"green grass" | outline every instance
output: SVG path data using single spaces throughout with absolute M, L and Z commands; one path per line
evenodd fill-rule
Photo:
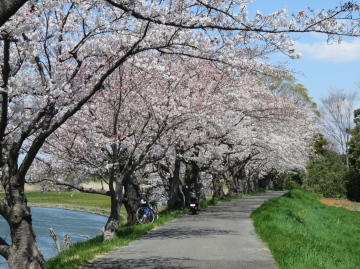
M 319 196 L 299 190 L 292 190 L 284 196 L 267 201 L 251 215 L 257 233 L 266 244 L 271 251 L 276 261 L 281 269 L 314 269 L 318 268 L 331 269 L 343 269 L 347 268 L 355 269 L 360 267 L 360 224 L 360 213 L 341 208 L 325 206 L 318 201 Z
M 54 206 L 63 208 L 67 209 L 71 209 L 90 212 L 104 215 L 108 216 L 110 212 L 110 197 L 105 195 L 93 194 L 77 192 L 56 192 L 52 191 L 43 193 L 35 192 L 27 192 L 26 195 L 29 205 L 42 206 Z M 125 214 L 125 208 L 120 212 Z
M 26 196 L 28 201 L 28 205 L 33 206 L 55 207 L 56 208 L 69 209 L 83 211 L 109 216 L 110 212 L 110 197 L 104 195 L 74 192 L 67 191 L 61 192 L 50 191 L 42 193 L 38 192 L 26 192 Z M 126 212 L 125 208 L 121 208 L 121 216 L 126 216 Z M 4 193 L 0 193 L 0 199 L 6 195 Z

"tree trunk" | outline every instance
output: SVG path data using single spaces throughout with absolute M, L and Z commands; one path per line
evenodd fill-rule
M 125 188 L 124 200 L 123 202 L 127 212 L 128 217 L 127 218 L 127 224 L 132 225 L 136 224 L 137 222 L 136 216 L 136 212 L 139 207 L 139 202 L 141 198 L 140 189 L 139 185 L 136 181 L 134 177 L 130 176 L 128 176 L 124 181 L 124 190 Z
M 183 188 L 183 192 L 185 197 L 189 197 L 189 193 L 191 190 L 195 190 L 196 192 L 200 192 L 201 186 L 200 179 L 199 181 L 200 174 L 200 170 L 196 163 L 195 162 L 191 162 L 186 164 L 185 176 L 184 179 L 185 183 L 188 188 Z M 199 198 L 199 203 L 202 199 L 203 201 L 204 196 L 202 193 Z M 190 204 L 189 203 L 188 199 L 186 199 L 185 204 L 186 205 Z
M 246 162 L 243 162 L 238 165 L 232 167 L 229 171 L 231 175 L 232 176 L 228 178 L 229 183 L 228 186 L 229 189 L 227 195 L 229 197 L 240 194 L 242 194 L 247 191 L 246 190 L 243 180 L 246 176 L 245 174 L 245 170 L 244 170 Z
M 180 173 L 180 169 L 181 161 L 178 159 L 176 159 L 175 162 L 174 170 L 174 174 L 172 178 L 170 178 L 170 196 L 167 204 L 169 208 L 175 209 L 176 208 L 182 208 L 184 205 L 184 199 L 183 194 L 179 191 Z
M 242 180 L 240 175 L 236 175 L 238 176 L 233 177 L 231 181 L 229 186 L 229 190 L 227 196 L 232 196 L 242 194 L 244 193 L 244 190 Z M 240 173 L 241 175 L 241 170 Z
M 214 190 L 212 198 L 217 198 L 221 197 L 225 195 L 223 189 L 223 187 L 220 181 L 220 177 L 219 173 L 214 173 L 212 174 L 213 178 L 213 188 Z
M 250 188 L 250 192 L 255 192 L 259 190 L 259 171 L 257 170 L 252 170 L 248 178 Z
M 199 203 L 205 201 L 206 199 L 206 195 L 205 191 L 203 187 L 203 181 L 204 173 L 200 172 L 198 168 L 197 177 L 197 190 L 199 193 Z
M 164 188 L 169 198 L 171 196 L 170 189 L 171 174 L 171 170 L 165 165 L 160 163 L 157 163 L 157 172 L 162 181 L 163 185 Z
M 12 244 L 8 245 L 4 240 L 0 238 L 0 253 L 7 261 L 10 269 L 17 269 L 21 268 L 38 269 L 42 268 L 46 263 L 38 248 L 36 241 L 36 236 L 32 227 L 32 218 L 30 209 L 27 205 L 27 201 L 24 192 L 24 179 L 18 178 L 17 169 L 10 169 L 6 164 L 2 168 L 2 184 L 6 193 L 6 197 L 0 200 L 0 213 L 6 220 L 10 227 Z
M 112 173 L 109 186 L 110 190 L 111 206 L 111 211 L 107 222 L 105 226 L 104 235 L 104 241 L 111 239 L 115 236 L 118 230 L 120 221 L 120 209 L 122 201 L 122 179 L 119 174 L 118 170 L 115 178 L 115 172 L 113 169 Z M 114 179 L 116 179 L 115 182 L 115 189 L 114 186 Z
M 0 26 L 1 26 L 12 16 L 28 1 L 26 0 L 3 0 L 2 2 L 1 0 L 0 11 Z

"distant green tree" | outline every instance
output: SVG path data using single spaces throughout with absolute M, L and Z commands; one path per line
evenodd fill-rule
M 309 183 L 310 185 L 309 178 L 313 175 L 308 173 L 310 171 L 300 170 L 293 170 L 295 171 L 290 171 L 279 174 L 276 178 L 275 182 L 280 186 L 285 186 L 285 189 L 289 190 L 299 188 L 305 188 L 309 191 Z M 323 134 L 319 133 L 314 140 L 313 149 L 314 147 L 315 154 L 311 160 L 308 164 L 308 168 L 312 169 L 315 163 L 319 165 L 318 161 L 324 159 L 326 155 L 329 150 L 325 147 L 330 143 L 325 139 Z M 279 185 L 279 182 L 284 183 Z M 310 172 L 313 173 L 313 171 Z
M 355 127 L 349 132 L 352 136 L 348 142 L 349 148 L 349 160 L 351 165 L 350 170 L 347 176 L 348 199 L 358 201 L 360 201 L 360 108 L 354 111 L 354 119 Z
M 280 174 L 276 179 L 276 182 L 283 182 L 285 183 L 280 185 L 284 186 L 287 190 L 302 188 L 301 187 L 303 183 L 303 180 L 305 176 L 305 172 L 301 170 L 297 170 L 299 171 L 293 171 Z
M 324 155 L 327 151 L 326 147 L 329 143 L 325 138 L 323 134 L 319 133 L 317 138 L 314 143 L 314 149 L 316 153 L 320 155 Z
M 352 136 L 348 143 L 349 147 L 349 156 L 351 164 L 354 165 L 357 172 L 360 172 L 360 108 L 354 111 L 354 120 L 355 126 L 350 132 Z
M 346 184 L 347 188 L 347 198 L 350 200 L 359 202 L 360 200 L 360 173 L 358 173 L 355 169 L 355 167 L 351 165 L 350 168 L 345 177 Z
M 349 170 L 344 164 L 344 156 L 331 150 L 329 150 L 324 148 L 321 155 L 319 154 L 312 158 L 311 159 L 306 167 L 307 172 L 303 180 L 302 188 L 308 191 L 323 195 L 324 197 L 333 198 L 345 198 L 347 195 L 347 185 L 346 176 Z
M 354 119 L 355 127 L 350 132 L 352 136 L 349 142 L 350 164 L 349 169 L 346 164 L 346 154 L 341 154 L 331 149 L 327 146 L 330 144 L 323 134 L 319 133 L 313 144 L 315 154 L 309 161 L 306 167 L 306 173 L 301 172 L 290 174 L 283 174 L 279 177 L 288 177 L 286 188 L 290 189 L 299 187 L 308 191 L 323 195 L 324 197 L 333 198 L 347 198 L 354 201 L 360 201 L 360 109 L 354 110 Z

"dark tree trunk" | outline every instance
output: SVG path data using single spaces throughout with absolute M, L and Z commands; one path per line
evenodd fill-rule
M 124 179 L 124 189 L 125 191 L 124 198 L 123 202 L 127 212 L 128 217 L 127 218 L 127 224 L 132 225 L 136 224 L 137 222 L 136 216 L 136 212 L 139 207 L 139 202 L 141 198 L 140 189 L 139 184 L 137 183 L 135 178 L 131 176 L 128 176 L 128 177 Z
M 227 186 L 228 184 L 228 191 L 226 195 L 228 197 L 230 197 L 234 195 L 234 190 L 235 188 L 234 183 L 235 185 L 234 180 L 236 179 L 232 178 L 228 183 Z
M 120 192 L 122 191 L 115 191 L 111 196 L 111 211 L 107 222 L 105 226 L 104 237 L 104 241 L 111 239 L 115 236 L 118 230 L 120 221 L 120 216 L 121 198 L 122 194 Z
M 212 196 L 213 198 L 217 198 L 221 197 L 225 195 L 223 189 L 223 187 L 220 181 L 221 178 L 219 173 L 214 173 L 212 174 L 213 180 L 212 179 L 213 187 L 214 191 Z
M 269 173 L 264 177 L 260 180 L 259 181 L 259 188 L 269 189 L 273 189 L 274 187 L 274 179 L 275 177 L 273 173 L 271 172 Z
M 112 170 L 110 177 L 109 185 L 110 193 L 111 205 L 111 209 L 109 217 L 107 222 L 105 226 L 104 237 L 104 241 L 111 239 L 115 236 L 118 231 L 118 230 L 120 223 L 120 211 L 122 200 L 122 187 L 123 189 L 122 179 L 119 172 L 118 167 Z M 114 186 L 115 183 L 115 188 Z
M 248 179 L 245 170 L 246 164 L 250 161 L 253 156 L 251 154 L 241 162 L 234 165 L 229 169 L 229 171 L 231 175 L 231 181 L 229 185 L 229 190 L 227 194 L 227 196 L 231 196 L 245 193 L 249 191 L 249 185 L 247 179 Z
M 4 240 L 0 238 L 0 253 L 7 261 L 10 269 L 28 268 L 37 269 L 42 268 L 46 262 L 39 250 L 36 241 L 36 236 L 32 227 L 32 218 L 30 209 L 27 205 L 27 201 L 24 192 L 24 180 L 18 177 L 16 165 L 12 169 L 7 165 L 2 166 L 2 177 L 1 181 L 6 193 L 6 197 L 0 200 L 0 210 L 1 214 L 6 220 L 10 227 L 12 244 L 8 245 Z
M 203 176 L 205 175 L 198 170 L 197 179 L 197 190 L 199 193 L 199 202 L 205 201 L 206 199 L 206 194 L 203 187 Z
M 229 185 L 229 189 L 227 195 L 229 197 L 233 196 L 237 194 L 238 194 L 239 190 L 240 190 L 241 186 L 239 186 L 239 182 L 237 178 L 233 178 L 230 183 Z
M 162 180 L 163 186 L 169 198 L 170 197 L 171 197 L 170 185 L 170 181 L 173 179 L 170 177 L 169 178 L 170 171 L 165 165 L 159 164 L 157 166 L 157 170 L 158 174 Z
M 256 191 L 254 181 L 254 179 L 250 177 L 248 181 L 249 187 L 249 192 L 255 192 Z
M 252 175 L 252 182 L 253 188 L 255 192 L 258 191 L 259 191 L 259 176 L 260 174 L 258 170 Z
M 12 16 L 28 1 L 26 0 L 3 0 L 1 1 L 0 10 L 0 26 L 1 26 Z
M 229 185 L 229 190 L 227 194 L 228 197 L 236 195 L 243 194 L 244 192 L 244 190 L 242 180 L 240 175 L 238 175 L 241 174 L 241 170 L 240 173 L 236 176 L 232 178 L 232 179 Z
M 186 164 L 186 167 L 184 180 L 185 184 L 188 188 L 183 188 L 183 192 L 185 197 L 189 197 L 189 192 L 192 190 L 199 192 L 201 187 L 198 181 L 200 171 L 196 163 L 195 162 L 191 162 Z M 188 199 L 186 199 L 185 204 L 186 205 L 190 204 L 189 203 Z
M 259 190 L 259 172 L 257 170 L 253 170 L 248 176 L 247 181 L 248 179 L 249 191 L 250 192 L 255 192 Z
M 182 208 L 184 205 L 184 199 L 183 195 L 181 191 L 179 191 L 180 175 L 180 169 L 181 161 L 178 159 L 176 159 L 175 162 L 173 177 L 171 178 L 170 179 L 170 194 L 169 199 L 167 203 L 168 207 L 174 209 L 178 208 Z

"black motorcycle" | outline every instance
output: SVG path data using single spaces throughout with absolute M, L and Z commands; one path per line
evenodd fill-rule
M 193 190 L 189 192 L 189 207 L 192 214 L 196 214 L 199 206 L 198 192 L 197 192 Z

